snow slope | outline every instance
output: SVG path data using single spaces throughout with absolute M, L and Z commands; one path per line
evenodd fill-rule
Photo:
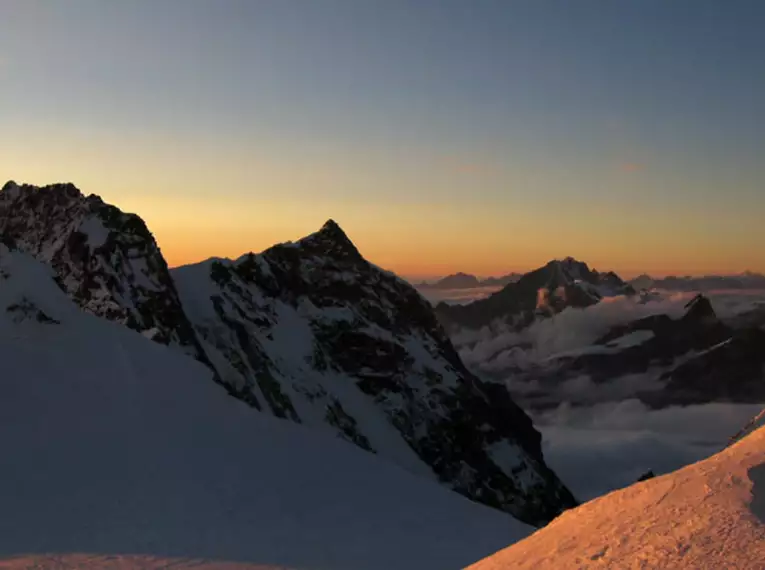
M 761 570 L 765 565 L 765 428 L 761 428 L 738 443 L 710 458 L 670 474 L 643 482 L 594 500 L 566 513 L 528 538 L 470 567 L 474 570 L 484 570 L 640 568 L 715 570 L 726 568 Z
M 40 563 L 41 567 L 126 567 L 144 560 L 148 569 L 181 558 L 191 568 L 197 558 L 212 561 L 208 567 L 224 567 L 218 561 L 281 565 L 296 569 L 456 569 L 528 533 L 529 528 L 504 513 L 473 503 L 426 479 L 412 475 L 341 440 L 257 413 L 210 381 L 212 373 L 200 363 L 120 325 L 82 312 L 55 283 L 49 268 L 0 244 L 0 553 L 0 569 Z

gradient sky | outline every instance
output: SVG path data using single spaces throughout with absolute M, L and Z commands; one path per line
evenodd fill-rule
M 146 219 L 172 266 L 216 255 L 231 257 L 313 232 L 329 217 L 336 219 L 370 260 L 408 276 L 430 276 L 460 270 L 486 275 L 533 268 L 552 258 L 575 256 L 602 270 L 690 274 L 765 269 L 765 3 L 759 0 L 158 0 L 0 0 L 0 178 L 40 184 L 66 180 Z

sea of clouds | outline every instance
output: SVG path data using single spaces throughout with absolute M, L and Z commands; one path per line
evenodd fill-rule
M 543 412 L 526 407 L 543 436 L 543 449 L 546 460 L 580 500 L 587 500 L 633 483 L 649 469 L 657 475 L 675 470 L 709 456 L 724 448 L 730 438 L 765 405 L 709 404 L 651 410 L 633 396 L 639 390 L 662 389 L 658 380 L 661 370 L 618 378 L 606 384 L 595 384 L 586 375 L 555 385 L 555 400 L 563 402 Z M 479 330 L 460 330 L 451 337 L 466 365 L 478 375 L 507 383 L 516 400 L 523 406 L 525 395 L 551 389 L 523 374 L 549 362 L 557 356 L 592 350 L 592 343 L 616 326 L 648 315 L 664 313 L 677 318 L 686 312 L 685 306 L 696 294 L 691 292 L 659 292 L 651 302 L 641 303 L 635 298 L 615 297 L 585 309 L 567 309 L 553 318 L 539 321 L 519 333 L 499 324 Z M 733 321 L 753 309 L 765 307 L 765 291 L 705 291 L 720 318 Z M 471 298 L 468 290 L 461 290 L 461 303 Z M 478 291 L 475 298 L 485 297 L 486 291 Z M 578 402 L 573 407 L 567 400 Z

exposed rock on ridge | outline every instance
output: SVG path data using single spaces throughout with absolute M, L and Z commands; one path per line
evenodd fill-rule
M 320 231 L 297 242 L 277 245 L 259 254 L 248 254 L 235 261 L 214 260 L 173 270 L 183 304 L 224 382 L 233 384 L 236 392 L 249 392 L 253 400 L 265 402 L 273 414 L 303 423 L 330 426 L 342 437 L 366 449 L 388 457 L 414 472 L 422 470 L 423 464 L 445 484 L 473 499 L 510 512 L 533 525 L 543 523 L 574 502 L 570 494 L 544 464 L 540 447 L 540 437 L 523 411 L 514 404 L 505 388 L 481 382 L 466 370 L 427 301 L 409 284 L 367 262 L 335 222 L 329 220 Z

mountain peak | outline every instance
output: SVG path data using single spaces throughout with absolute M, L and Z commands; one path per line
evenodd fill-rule
M 340 227 L 335 220 L 330 218 L 323 225 L 320 231 L 325 232 L 340 232 L 344 234 L 343 230 Z
M 315 235 L 319 235 L 327 239 L 329 239 L 338 243 L 347 244 L 353 246 L 352 242 L 344 231 L 335 220 L 329 218 Z
M 556 260 L 557 264 L 568 268 L 573 267 L 579 267 L 588 268 L 586 263 L 578 260 L 573 257 L 569 256 L 560 260 Z
M 333 219 L 329 219 L 321 228 L 319 231 L 301 240 L 299 244 L 318 251 L 316 252 L 326 255 L 330 255 L 359 260 L 363 258 L 353 243 L 339 225 Z
M 717 320 L 717 316 L 708 298 L 702 294 L 698 294 L 690 301 L 685 306 L 687 312 L 683 318 L 685 321 L 713 322 Z

